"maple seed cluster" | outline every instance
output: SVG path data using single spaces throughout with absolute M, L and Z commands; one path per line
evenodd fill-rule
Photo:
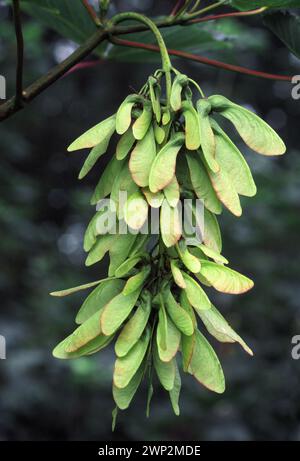
M 116 219 L 119 225 L 124 222 L 135 232 L 121 233 L 110 233 L 98 224 L 104 210 L 97 211 L 87 228 L 83 246 L 88 253 L 87 266 L 100 262 L 108 251 L 110 262 L 107 279 L 53 294 L 63 296 L 85 288 L 95 287 L 85 300 L 76 317 L 78 328 L 54 349 L 54 356 L 63 359 L 80 357 L 98 352 L 114 340 L 116 357 L 113 379 L 113 396 L 118 408 L 126 410 L 143 379 L 149 380 L 150 397 L 155 372 L 163 388 L 168 391 L 174 412 L 179 415 L 179 398 L 181 383 L 179 368 L 179 355 L 183 371 L 189 373 L 210 390 L 221 393 L 225 390 L 225 380 L 218 357 L 202 332 L 204 328 L 220 342 L 237 342 L 252 356 L 250 349 L 209 300 L 203 286 L 213 287 L 220 292 L 234 294 L 244 293 L 253 287 L 253 283 L 250 279 L 227 267 L 228 261 L 221 253 L 222 248 L 221 235 L 216 216 L 221 213 L 223 206 L 238 217 L 242 212 L 239 196 L 255 196 L 256 187 L 247 163 L 237 147 L 219 125 L 222 118 L 229 120 L 247 145 L 261 155 L 279 155 L 285 152 L 285 145 L 272 128 L 255 114 L 220 95 L 215 95 L 205 98 L 195 82 L 172 68 L 172 78 L 169 97 L 162 97 L 161 82 L 164 71 L 159 69 L 149 79 L 139 94 L 131 94 L 124 100 L 116 113 L 89 130 L 70 145 L 69 151 L 92 147 L 78 177 L 83 178 L 107 150 L 111 138 L 115 132 L 120 135 L 115 154 L 110 160 L 97 185 L 91 201 L 94 205 L 104 198 L 109 198 L 117 206 L 105 211 Z M 186 198 L 191 199 L 197 225 L 194 203 L 198 198 L 204 203 L 204 227 L 202 241 L 191 240 L 182 227 L 179 217 L 179 204 Z M 160 211 L 160 235 L 152 235 L 139 232 L 155 206 Z M 126 191 L 128 198 L 124 204 L 119 201 L 119 191 Z M 192 87 L 199 91 L 200 97 L 195 103 Z

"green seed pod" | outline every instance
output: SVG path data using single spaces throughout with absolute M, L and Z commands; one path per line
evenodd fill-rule
M 182 272 L 186 285 L 185 293 L 190 303 L 196 311 L 201 310 L 206 310 L 211 308 L 211 304 L 205 292 L 200 286 L 194 279 L 184 272 Z
M 96 187 L 91 200 L 91 205 L 95 205 L 102 199 L 106 197 L 111 193 L 114 182 L 120 173 L 124 164 L 124 161 L 120 161 L 113 157 L 109 162 L 104 171 Z
M 129 197 L 124 207 L 124 219 L 127 224 L 131 229 L 138 230 L 142 228 L 146 221 L 148 216 L 148 204 L 140 190 Z
M 164 299 L 167 313 L 170 317 L 179 331 L 188 336 L 192 335 L 194 331 L 194 328 L 192 320 L 190 316 L 176 301 L 171 291 L 169 286 L 164 293 Z
M 163 189 L 164 195 L 166 198 L 168 202 L 171 207 L 176 207 L 180 199 L 180 190 L 178 182 L 175 175 L 174 176 L 169 184 Z
M 170 103 L 172 108 L 175 112 L 181 109 L 182 100 L 181 98 L 182 88 L 188 84 L 188 78 L 186 75 L 182 74 L 178 74 L 175 78 L 173 82 L 171 92 Z
M 158 377 L 160 382 L 165 390 L 169 391 L 174 388 L 176 368 L 175 367 L 175 359 L 170 360 L 172 361 L 165 362 L 160 359 L 157 347 L 157 344 L 154 343 L 153 348 L 153 356 L 154 366 Z
M 129 168 L 133 179 L 136 184 L 141 187 L 145 187 L 149 185 L 149 177 L 152 165 L 156 155 L 156 146 L 155 141 L 154 132 L 151 126 L 148 131 L 142 140 L 138 141 L 136 145 L 131 154 L 129 164 Z
M 175 368 L 176 366 L 175 373 L 175 377 L 173 389 L 169 392 L 170 399 L 172 406 L 174 412 L 176 416 L 179 416 L 180 412 L 179 404 L 179 400 L 181 388 L 181 379 L 177 364 L 175 361 Z
M 145 280 L 147 279 L 151 271 L 151 266 L 147 265 L 141 269 L 141 271 L 130 277 L 127 281 L 123 290 L 123 295 L 127 295 L 135 291 L 144 285 Z
M 194 256 L 190 253 L 184 240 L 180 240 L 176 245 L 176 249 L 179 256 L 181 260 L 185 266 L 188 270 L 194 273 L 199 273 L 201 268 L 201 264 L 199 260 Z
M 161 119 L 160 95 L 161 91 L 160 86 L 157 81 L 154 77 L 150 76 L 148 80 L 150 96 L 151 101 L 152 105 L 152 109 L 156 119 L 157 123 L 160 123 Z
M 107 146 L 112 135 L 116 128 L 116 115 L 114 114 L 108 118 L 93 127 L 86 132 L 74 141 L 68 148 L 68 152 L 70 152 L 86 148 L 92 148 L 100 144 L 103 146 Z
M 201 147 L 203 154 L 210 169 L 214 172 L 219 171 L 220 167 L 216 159 L 216 152 L 215 137 L 210 123 L 209 114 L 211 107 L 210 102 L 206 99 L 202 99 L 197 102 L 197 110 L 199 119 L 200 131 L 201 143 Z
M 210 261 L 202 261 L 200 273 L 208 280 L 215 289 L 224 293 L 237 294 L 244 293 L 250 290 L 254 286 L 253 281 L 241 274 L 227 267 L 223 266 Z
M 135 142 L 136 141 L 132 131 L 132 130 L 131 126 L 121 137 L 117 145 L 116 150 L 116 157 L 118 160 L 122 160 L 128 155 L 132 148 Z
M 132 110 L 135 104 L 139 103 L 143 103 L 143 99 L 142 96 L 136 94 L 132 94 L 128 96 L 127 96 L 119 108 L 116 115 L 116 129 L 117 133 L 121 135 L 125 133 L 128 129 L 130 126 L 132 118 Z
M 148 101 L 144 101 L 142 114 L 137 118 L 132 127 L 132 131 L 134 136 L 136 140 L 142 140 L 146 134 L 151 124 L 152 120 L 152 114 L 153 116 L 151 103 Z
M 161 236 L 164 243 L 167 248 L 171 247 L 171 246 L 175 245 L 180 238 L 182 234 L 182 229 L 179 211 L 177 207 L 171 207 L 166 199 L 164 200 L 161 207 L 160 214 L 160 226 Z
M 178 287 L 185 289 L 186 288 L 186 284 L 184 280 L 183 276 L 178 264 L 177 260 L 171 259 L 170 263 L 172 275 L 173 275 L 173 278 Z
M 144 375 L 146 366 L 146 362 L 144 361 L 139 368 L 125 388 L 120 388 L 116 387 L 113 383 L 113 394 L 114 400 L 118 408 L 124 410 L 128 408 L 141 382 Z
M 282 140 L 272 128 L 258 116 L 250 111 L 232 102 L 224 96 L 219 95 L 215 95 L 208 98 L 213 110 L 216 111 L 221 115 L 231 121 L 246 144 L 255 151 L 263 155 L 281 155 L 285 153 L 286 148 Z
M 192 150 L 197 150 L 200 146 L 201 143 L 200 138 L 200 127 L 199 122 L 198 115 L 191 101 L 184 101 L 182 104 L 182 111 L 185 121 L 185 142 L 187 149 Z

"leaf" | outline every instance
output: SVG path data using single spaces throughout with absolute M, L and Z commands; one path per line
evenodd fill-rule
M 133 134 L 131 126 L 120 138 L 117 144 L 116 149 L 116 159 L 119 160 L 123 160 L 128 155 L 132 148 L 135 142 L 135 138 Z
M 127 259 L 129 255 L 133 257 L 132 251 L 135 247 L 136 242 L 138 238 L 138 235 L 135 235 L 129 232 L 123 234 L 119 234 L 113 235 L 114 239 L 113 244 L 110 248 L 109 252 L 110 258 L 109 272 L 109 276 L 113 275 L 119 266 Z
M 126 260 L 117 268 L 115 272 L 115 276 L 119 278 L 127 276 L 136 265 L 142 260 L 143 256 L 142 254 L 138 254 L 136 255 L 131 257 Z
M 210 122 L 209 118 L 209 114 L 211 110 L 211 105 L 207 99 L 200 99 L 197 103 L 197 109 L 199 120 L 200 132 L 201 144 L 201 148 L 203 152 L 204 157 L 210 169 L 214 172 L 219 171 L 220 167 L 216 159 L 216 152 L 215 139 L 213 131 Z
M 101 311 L 108 302 L 114 297 L 121 292 L 125 284 L 124 280 L 115 279 L 111 280 L 108 280 L 102 283 L 88 295 L 78 312 L 75 320 L 77 324 L 82 324 L 87 320 L 94 314 Z
M 234 7 L 242 11 L 246 11 L 250 10 L 264 6 L 266 6 L 269 8 L 283 8 L 296 7 L 300 7 L 300 1 L 298 0 L 230 0 L 230 4 Z
M 184 135 L 181 133 L 176 133 L 171 139 L 158 153 L 154 160 L 150 171 L 149 180 L 149 187 L 151 192 L 155 193 L 165 188 L 172 180 L 175 174 L 176 162 L 177 155 L 182 147 L 184 140 Z
M 228 210 L 232 212 L 237 217 L 241 216 L 242 212 L 239 196 L 232 182 L 227 173 L 224 169 L 220 169 L 220 171 L 216 173 L 212 172 L 207 165 L 207 172 L 210 178 L 213 187 L 218 198 Z
M 67 296 L 82 290 L 88 289 L 94 286 L 99 285 L 102 281 L 101 279 L 96 281 L 85 284 L 71 288 L 53 292 L 50 293 L 51 296 L 58 297 L 62 297 Z
M 162 325 L 161 320 L 162 317 L 160 317 L 157 329 L 157 333 L 156 337 L 159 357 L 164 362 L 170 362 L 176 354 L 179 348 L 181 336 L 181 334 L 167 314 L 165 317 L 165 325 Z M 163 328 L 166 328 L 165 338 L 163 334 L 164 332 Z
M 189 336 L 193 334 L 194 328 L 192 320 L 190 316 L 176 301 L 169 287 L 164 294 L 164 299 L 167 312 L 170 317 L 174 323 L 175 326 L 185 335 Z
M 109 250 L 114 243 L 115 241 L 116 236 L 112 234 L 107 234 L 105 235 L 99 236 L 95 244 L 90 251 L 87 257 L 85 262 L 86 266 L 90 266 L 102 260 L 105 255 Z
M 264 24 L 281 40 L 294 55 L 300 58 L 300 19 L 298 15 L 292 14 L 288 12 L 278 12 L 264 16 Z M 300 8 L 300 1 L 298 1 L 298 5 Z
M 142 102 L 143 98 L 139 95 L 135 94 L 129 94 L 125 99 L 120 106 L 117 112 L 116 117 L 116 132 L 121 135 L 125 133 L 129 128 L 131 123 L 131 113 L 134 105 L 139 102 Z
M 178 74 L 174 79 L 172 85 L 171 91 L 170 102 L 172 108 L 175 112 L 181 109 L 182 100 L 181 99 L 182 87 L 188 84 L 188 78 L 186 75 L 182 74 Z
M 149 183 L 149 177 L 151 169 L 154 159 L 156 155 L 156 147 L 154 133 L 151 126 L 145 135 L 142 140 L 138 141 L 130 156 L 129 167 L 132 177 L 135 183 L 141 187 L 146 187 Z
M 132 131 L 134 136 L 136 140 L 142 140 L 146 134 L 151 124 L 152 118 L 152 107 L 150 102 L 148 101 L 144 101 L 142 114 L 137 118 L 132 127 Z
M 101 177 L 96 187 L 91 200 L 91 205 L 95 205 L 102 199 L 106 197 L 111 193 L 113 184 L 116 178 L 120 173 L 124 164 L 124 161 L 118 160 L 114 157 L 112 157 L 101 176 Z
M 114 400 L 119 409 L 124 410 L 128 408 L 143 378 L 145 370 L 145 365 L 143 362 L 142 364 L 132 378 L 125 388 L 118 388 L 113 383 L 113 394 Z
M 167 200 L 164 200 L 161 207 L 160 214 L 160 224 L 161 236 L 164 243 L 166 247 L 170 247 L 176 244 L 180 238 L 182 234 L 182 230 L 181 226 L 180 215 L 178 207 L 173 208 L 168 204 Z
M 254 286 L 253 281 L 241 274 L 227 267 L 222 266 L 210 261 L 201 261 L 201 269 L 200 273 L 208 280 L 215 289 L 223 293 L 238 294 L 244 293 L 250 290 Z
M 189 169 L 191 181 L 196 195 L 199 199 L 203 200 L 204 206 L 213 213 L 220 214 L 222 210 L 222 205 L 215 192 L 212 185 L 205 168 L 198 153 L 197 154 L 191 153 L 187 153 L 186 157 Z
M 179 185 L 177 181 L 175 174 L 171 181 L 163 190 L 165 196 L 168 202 L 171 207 L 176 207 L 179 201 L 180 197 L 180 192 Z
M 176 369 L 175 366 L 175 360 L 173 359 L 168 362 L 164 362 L 160 359 L 157 348 L 157 344 L 154 344 L 153 356 L 154 366 L 156 371 L 160 382 L 164 388 L 168 391 L 172 390 L 174 386 Z
M 140 191 L 138 191 L 129 197 L 129 198 L 125 204 L 124 209 L 124 219 L 128 226 L 132 229 L 137 230 L 141 229 L 147 220 L 148 216 L 148 204 L 144 197 Z
M 186 284 L 183 277 L 181 270 L 179 268 L 178 263 L 175 259 L 171 259 L 170 263 L 172 275 L 175 282 L 179 287 L 184 289 L 186 288 Z
M 232 102 L 224 96 L 218 95 L 208 97 L 213 109 L 232 122 L 238 132 L 246 144 L 253 150 L 263 155 L 281 155 L 285 153 L 286 148 L 282 140 L 270 126 L 254 113 Z
M 217 356 L 213 349 L 203 335 L 197 329 L 196 334 L 196 339 L 195 346 L 188 371 L 202 384 L 209 389 L 217 393 L 223 393 L 225 390 L 225 381 L 223 371 Z
M 219 253 L 221 253 L 222 249 L 222 243 L 221 234 L 219 226 L 217 219 L 214 214 L 213 214 L 208 210 L 204 209 L 204 232 L 203 241 L 206 246 Z
M 188 299 L 191 304 L 196 310 L 196 311 L 209 309 L 211 308 L 211 304 L 206 294 L 200 286 L 194 279 L 184 272 L 183 271 L 183 275 L 186 285 L 186 287 L 185 292 Z
M 139 297 L 141 289 L 139 289 L 134 292 L 126 296 L 122 293 L 119 294 L 106 304 L 100 318 L 101 330 L 104 334 L 108 336 L 116 332 L 121 325 L 127 318 L 131 312 L 137 301 Z
M 217 309 L 213 305 L 209 311 L 203 311 L 198 313 L 200 317 L 207 329 L 209 333 L 219 341 L 223 343 L 231 343 L 238 342 L 248 354 L 252 356 L 254 354 L 251 350 L 243 340 L 231 327 L 225 319 Z
M 202 244 L 201 243 L 198 247 L 205 255 L 212 259 L 214 259 L 215 262 L 222 264 L 228 264 L 228 260 L 219 253 L 206 246 Z
M 181 260 L 185 266 L 188 270 L 194 273 L 199 273 L 201 268 L 201 264 L 199 260 L 192 254 L 189 252 L 185 241 L 184 240 L 180 240 L 176 246 L 177 252 Z
M 113 337 L 108 337 L 103 335 L 99 335 L 75 351 L 71 352 L 66 352 L 66 348 L 69 344 L 72 339 L 72 334 L 64 340 L 55 347 L 52 353 L 55 358 L 62 359 L 69 359 L 80 358 L 80 357 L 93 354 L 103 349 L 112 341 Z
M 102 153 L 104 153 L 107 149 L 108 144 L 112 135 L 115 130 L 116 124 L 116 115 L 114 114 L 91 128 L 74 141 L 70 145 L 67 150 L 70 152 L 86 148 L 92 148 L 100 144 Z M 97 159 L 97 157 L 93 164 L 93 159 L 86 161 L 87 163 L 91 162 L 92 166 Z
M 162 192 L 161 191 L 154 193 L 151 192 L 148 187 L 147 188 L 143 188 L 142 191 L 146 198 L 149 205 L 153 208 L 159 208 L 161 205 L 164 199 L 164 196 Z
M 185 120 L 185 144 L 187 149 L 192 150 L 197 150 L 200 146 L 201 142 L 200 137 L 200 128 L 199 124 L 198 115 L 196 111 L 193 106 L 192 102 L 187 100 L 182 103 L 182 110 L 183 116 Z
M 118 388 L 125 388 L 129 383 L 137 371 L 141 364 L 144 358 L 149 344 L 150 338 L 150 330 L 148 327 L 138 341 L 128 353 L 125 357 L 118 357 L 115 363 L 115 367 L 114 371 L 113 380 L 114 385 Z
M 143 298 L 139 306 L 133 315 L 123 328 L 116 342 L 115 347 L 115 351 L 118 357 L 122 357 L 126 355 L 136 343 L 140 338 L 147 324 L 151 311 L 151 297 L 149 292 L 143 293 Z
M 213 125 L 215 133 L 216 145 L 216 158 L 221 168 L 221 171 L 226 171 L 227 175 L 232 183 L 237 193 L 245 196 L 252 197 L 256 194 L 257 190 L 249 167 L 241 152 L 219 126 L 214 121 Z
M 181 389 L 181 379 L 179 370 L 177 365 L 175 361 L 175 368 L 176 366 L 175 373 L 175 378 L 174 385 L 173 389 L 169 392 L 171 402 L 175 415 L 178 416 L 180 415 L 179 400 L 180 393 Z
M 151 266 L 145 266 L 138 273 L 130 277 L 127 281 L 125 286 L 123 290 L 123 295 L 127 295 L 131 293 L 139 288 L 144 285 L 144 283 L 148 277 L 151 272 Z

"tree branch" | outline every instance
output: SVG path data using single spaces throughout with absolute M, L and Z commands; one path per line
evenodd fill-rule
M 140 24 L 135 26 L 115 26 L 109 29 L 99 29 L 79 47 L 67 58 L 62 62 L 54 67 L 46 74 L 35 81 L 22 92 L 22 103 L 30 103 L 37 96 L 60 78 L 92 52 L 97 46 L 109 37 L 144 31 L 148 29 L 145 25 Z M 242 67 L 224 63 L 207 58 L 176 50 L 169 50 L 170 54 L 212 66 L 246 74 L 272 79 L 290 81 L 292 77 L 269 74 L 263 72 L 253 71 Z M 17 105 L 15 96 L 0 106 L 0 121 L 7 119 L 23 107 L 21 104 Z M 198 18 L 191 21 L 186 16 L 173 20 L 169 17 L 157 21 L 156 26 L 160 28 L 171 27 L 177 25 L 187 25 L 196 22 L 201 22 Z M 157 52 L 156 46 L 152 45 L 137 44 L 134 42 L 130 42 L 132 46 L 146 49 Z M 231 13 L 231 15 L 239 15 L 241 16 L 246 14 Z M 212 16 L 201 18 L 201 21 L 206 20 Z M 223 15 L 219 15 L 213 19 L 217 19 L 223 17 Z
M 198 62 L 214 67 L 219 68 L 226 70 L 257 77 L 274 80 L 288 81 L 292 81 L 293 76 L 278 75 L 254 70 L 243 67 L 230 64 L 208 58 L 190 53 L 173 49 L 168 49 L 168 53 L 171 55 Z M 159 48 L 155 45 L 136 42 L 115 38 L 110 40 L 117 45 L 148 50 L 148 51 L 159 52 Z
M 217 20 L 225 18 L 242 17 L 252 16 L 260 14 L 267 10 L 267 7 L 262 7 L 257 9 L 248 11 L 235 12 L 227 13 L 223 13 L 215 15 L 208 15 L 202 18 L 198 18 L 192 19 L 188 21 L 188 24 L 193 23 L 198 23 L 205 22 L 213 20 Z
M 82 4 L 83 4 L 87 11 L 94 23 L 98 26 L 102 23 L 101 22 L 95 10 L 92 5 L 91 6 L 88 0 L 82 0 Z
M 16 95 L 14 99 L 14 103 L 15 107 L 22 106 L 22 100 L 23 78 L 23 71 L 24 49 L 24 44 L 23 37 L 21 20 L 20 15 L 20 9 L 19 0 L 13 0 L 13 13 L 15 30 L 17 46 L 17 55 L 16 78 Z

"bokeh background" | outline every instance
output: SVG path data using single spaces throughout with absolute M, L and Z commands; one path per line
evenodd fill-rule
M 276 128 L 287 143 L 288 155 L 277 159 L 265 158 L 249 151 L 240 144 L 254 172 L 259 194 L 252 200 L 243 200 L 244 214 L 239 220 L 225 211 L 221 217 L 225 256 L 229 257 L 231 266 L 255 279 L 255 289 L 245 295 L 234 297 L 214 293 L 214 302 L 255 351 L 254 358 L 248 357 L 238 345 L 219 345 L 212 340 L 223 365 L 228 387 L 224 395 L 217 396 L 202 388 L 189 375 L 184 379 L 180 417 L 173 416 L 167 393 L 155 388 L 150 420 L 145 418 L 146 390 L 142 388 L 128 412 L 120 412 L 116 432 L 111 434 L 111 411 L 114 405 L 111 395 L 113 348 L 91 357 L 68 362 L 56 360 L 51 355 L 52 348 L 76 327 L 73 320 L 84 296 L 80 294 L 59 300 L 47 296 L 50 291 L 80 284 L 106 274 L 106 263 L 85 269 L 82 240 L 85 227 L 93 213 L 88 200 L 109 156 L 105 157 L 84 182 L 77 181 L 77 174 L 85 156 L 84 152 L 68 154 L 65 146 L 88 128 L 116 110 L 120 102 L 133 88 L 138 89 L 156 66 L 157 56 L 142 54 L 138 62 L 106 60 L 93 67 L 71 73 L 48 89 L 24 110 L 0 125 L 1 154 L 0 169 L 0 291 L 0 333 L 7 339 L 7 360 L 0 360 L 0 440 L 288 440 L 300 440 L 300 362 L 291 358 L 291 337 L 300 333 L 300 244 L 300 166 L 299 133 L 300 101 L 291 99 L 291 84 L 257 79 L 178 60 L 175 65 L 199 82 L 207 94 L 220 93 L 252 108 Z M 207 30 L 216 40 L 193 44 L 202 54 L 270 72 L 299 74 L 299 62 L 263 27 L 258 17 L 237 22 L 212 23 Z M 25 79 L 28 84 L 71 52 L 75 45 L 30 17 L 23 15 L 26 48 Z M 7 78 L 9 94 L 14 90 L 15 44 L 10 8 L 0 3 L 0 73 Z M 133 9 L 158 15 L 171 9 L 171 1 L 156 2 L 148 0 L 144 2 L 130 1 L 114 2 L 118 9 Z M 189 31 L 186 27 L 178 39 L 185 40 Z

